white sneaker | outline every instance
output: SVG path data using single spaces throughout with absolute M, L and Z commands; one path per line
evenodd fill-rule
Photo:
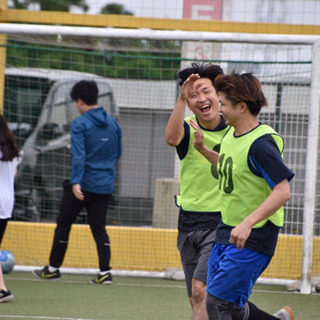
M 291 308 L 287 306 L 285 306 L 274 314 L 275 317 L 281 320 L 294 320 L 294 316 L 293 312 Z

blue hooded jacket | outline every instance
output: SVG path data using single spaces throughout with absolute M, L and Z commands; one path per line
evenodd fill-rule
M 122 134 L 121 129 L 116 120 L 107 114 L 107 113 L 102 107 L 90 109 L 72 122 L 71 131 L 71 153 L 72 157 L 71 184 L 80 184 L 82 190 L 94 193 L 103 194 L 112 194 L 114 187 L 114 182 L 116 174 L 116 164 L 122 153 Z

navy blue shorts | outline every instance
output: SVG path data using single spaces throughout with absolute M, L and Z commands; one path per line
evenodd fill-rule
M 247 249 L 238 250 L 235 245 L 223 245 L 215 243 L 212 250 L 208 263 L 207 286 L 207 292 L 215 297 L 227 302 L 237 303 L 243 309 L 248 300 L 254 285 L 258 278 L 270 263 L 272 257 L 261 253 Z

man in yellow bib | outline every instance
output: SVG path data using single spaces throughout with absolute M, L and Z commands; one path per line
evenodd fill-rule
M 175 147 L 181 163 L 180 174 L 180 196 L 175 197 L 177 204 L 180 208 L 179 214 L 177 243 L 180 254 L 185 276 L 188 295 L 193 311 L 192 320 L 208 320 L 205 303 L 206 297 L 207 264 L 215 236 L 215 229 L 221 218 L 220 211 L 220 199 L 218 189 L 218 180 L 217 170 L 193 147 L 194 133 L 189 121 L 193 118 L 203 131 L 206 144 L 213 150 L 219 151 L 220 141 L 226 130 L 225 120 L 218 114 L 218 98 L 213 84 L 217 75 L 222 74 L 222 70 L 219 66 L 212 64 L 201 64 L 193 63 L 190 68 L 183 69 L 178 74 L 180 80 L 181 90 L 175 106 L 166 128 L 166 142 L 170 145 Z M 194 115 L 185 118 L 185 111 L 187 105 Z
M 220 153 L 215 152 L 206 146 L 201 129 L 196 122 L 191 120 L 190 123 L 194 130 L 194 146 L 203 155 L 218 169 L 222 219 L 217 228 L 216 237 L 208 263 L 207 292 L 207 309 L 210 320 L 294 320 L 294 316 L 290 307 L 285 307 L 271 315 L 258 308 L 248 300 L 254 285 L 258 278 L 270 263 L 276 247 L 279 231 L 284 221 L 283 205 L 290 199 L 290 189 L 289 182 L 295 174 L 285 165 L 282 158 L 283 146 L 283 139 L 270 126 L 259 123 L 258 117 L 261 107 L 267 105 L 267 101 L 263 93 L 260 81 L 250 73 L 238 74 L 234 72 L 230 75 L 221 75 L 216 78 L 215 85 L 218 94 L 220 105 L 219 110 L 230 127 L 221 141 Z

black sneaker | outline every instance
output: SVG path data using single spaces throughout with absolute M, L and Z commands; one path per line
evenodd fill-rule
M 12 301 L 14 298 L 14 297 L 8 289 L 8 291 L 2 290 L 0 290 L 0 303 Z
M 38 270 L 34 270 L 33 273 L 36 276 L 41 279 L 56 281 L 61 279 L 61 275 L 59 269 L 54 272 L 50 272 L 48 266 L 46 266 L 42 269 Z
M 97 284 L 111 284 L 112 282 L 112 276 L 110 272 L 106 273 L 108 274 L 102 275 L 98 274 L 98 276 L 94 279 L 90 280 L 90 283 Z

